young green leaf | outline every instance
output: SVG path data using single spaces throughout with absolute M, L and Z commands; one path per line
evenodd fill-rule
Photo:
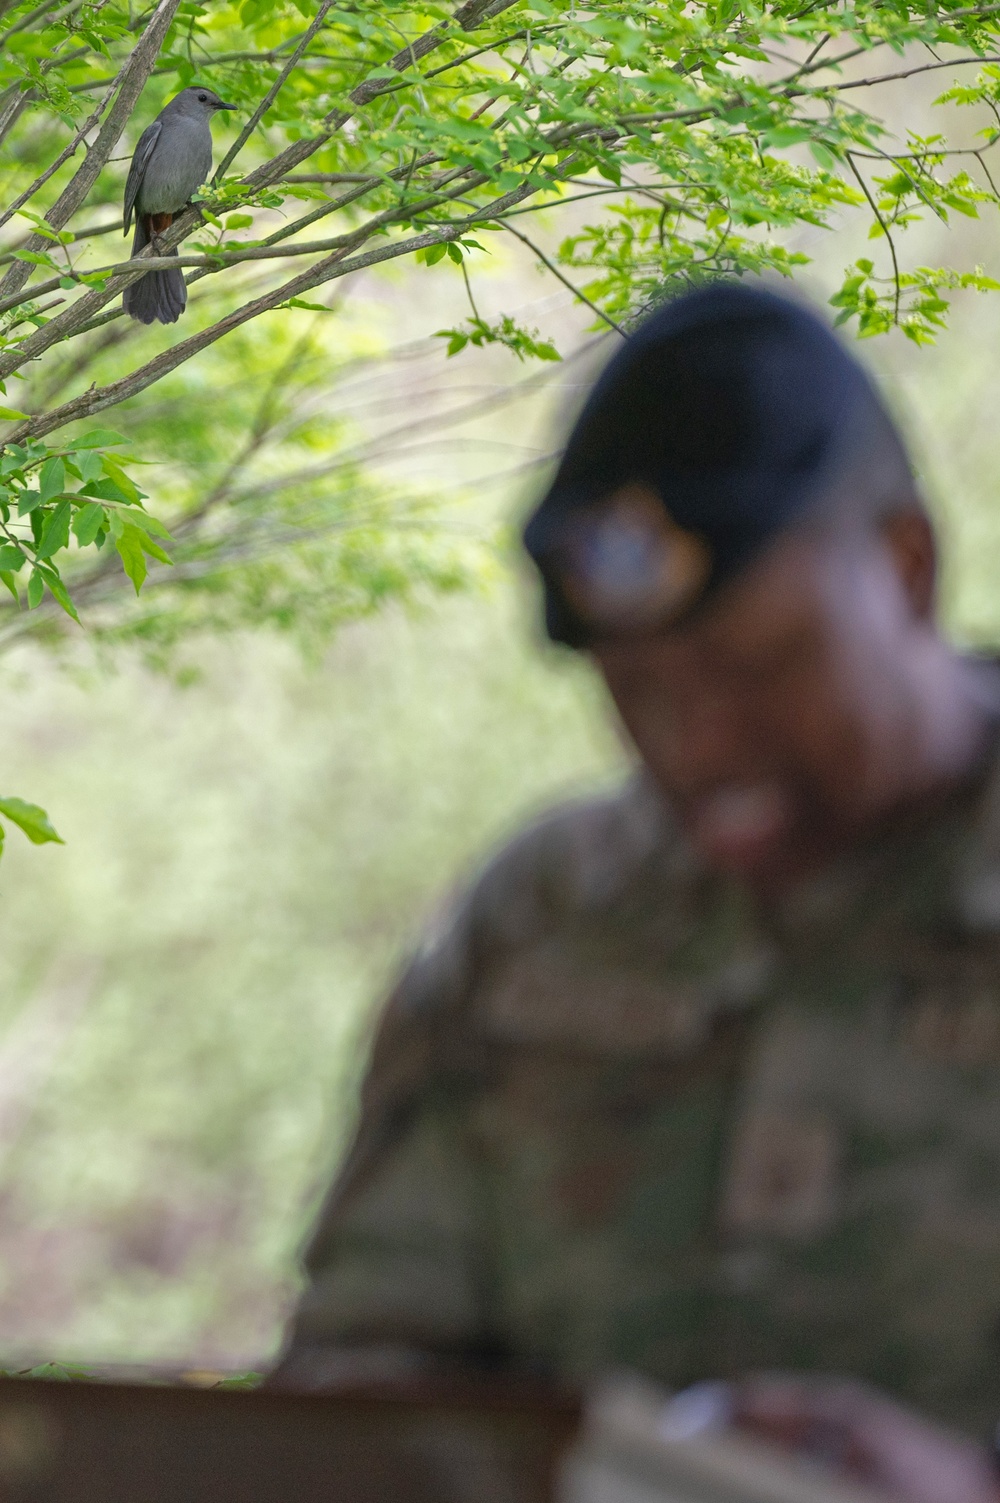
M 81 547 L 86 547 L 93 543 L 104 522 L 105 516 L 104 508 L 95 501 L 84 506 L 77 511 L 72 522 L 72 531 L 76 536 Z
M 45 461 L 41 468 L 39 486 L 41 503 L 46 504 L 65 489 L 65 467 L 61 458 L 53 457 Z
M 102 460 L 102 467 L 105 474 L 120 491 L 123 498 L 132 504 L 138 504 L 140 500 L 140 492 L 131 479 L 110 455 L 103 455 Z
M 53 554 L 68 546 L 71 517 L 71 503 L 67 500 L 63 500 L 54 509 L 47 518 L 36 552 L 39 559 L 50 559 Z
M 129 439 L 113 430 L 96 429 L 85 433 L 81 438 L 72 440 L 72 448 L 77 449 L 91 449 L 130 443 Z
M 73 455 L 76 465 L 79 470 L 81 482 L 86 484 L 97 479 L 101 473 L 102 465 L 102 456 L 98 453 L 91 450 Z
M 133 584 L 137 596 L 147 575 L 147 567 L 143 547 L 143 536 L 135 527 L 124 525 L 115 537 L 115 545 L 122 560 L 124 571 Z
M 20 828 L 33 844 L 52 843 L 65 843 L 53 827 L 45 810 L 38 806 L 16 797 L 0 797 L 0 813 Z
M 53 567 L 45 565 L 39 565 L 39 569 L 53 597 L 64 611 L 68 615 L 78 624 L 82 624 L 75 607 L 62 579 Z

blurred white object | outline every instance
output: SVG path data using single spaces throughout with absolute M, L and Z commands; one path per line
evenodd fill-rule
M 725 1384 L 703 1383 L 674 1397 L 646 1381 L 630 1375 L 607 1380 L 593 1391 L 586 1405 L 580 1437 L 563 1464 L 557 1488 L 557 1503 L 885 1503 L 880 1495 L 834 1475 L 820 1465 L 786 1453 L 728 1428 L 729 1405 Z

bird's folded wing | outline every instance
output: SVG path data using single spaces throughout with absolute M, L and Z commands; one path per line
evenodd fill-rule
M 155 119 L 145 130 L 139 140 L 132 158 L 124 195 L 124 208 L 123 231 L 127 236 L 131 224 L 133 211 L 144 173 L 162 129 L 161 122 Z

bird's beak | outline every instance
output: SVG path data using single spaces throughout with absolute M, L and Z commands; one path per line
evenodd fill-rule
M 238 110 L 238 106 L 234 104 L 228 104 L 220 102 L 215 107 L 217 110 L 232 111 Z

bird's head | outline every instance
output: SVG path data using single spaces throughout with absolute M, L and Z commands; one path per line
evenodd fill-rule
M 193 85 L 185 89 L 171 100 L 167 108 L 169 112 L 198 118 L 203 117 L 209 118 L 217 112 L 235 110 L 237 106 L 223 102 L 212 90 L 204 86 Z

